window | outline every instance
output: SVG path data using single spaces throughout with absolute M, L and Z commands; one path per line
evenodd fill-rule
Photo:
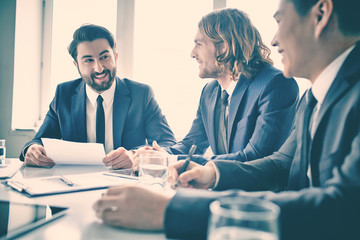
M 42 0 L 17 0 L 16 28 L 15 35 L 15 51 L 14 74 L 14 82 L 12 118 L 12 129 L 21 128 L 33 128 L 35 122 L 39 117 L 40 87 L 41 68 L 42 36 Z
M 107 0 L 105 5 L 102 1 L 94 0 L 17 0 L 15 59 L 14 89 L 13 102 L 13 106 L 12 129 L 31 129 L 40 125 L 42 120 L 48 110 L 48 106 L 54 95 L 57 84 L 74 79 L 79 78 L 79 74 L 74 66 L 72 58 L 67 52 L 67 48 L 72 39 L 73 32 L 84 23 L 91 23 L 104 26 L 115 34 L 116 30 L 117 12 L 117 0 Z
M 173 131 L 176 137 L 180 140 L 187 134 L 195 117 L 198 103 L 200 98 L 201 90 L 208 80 L 198 78 L 198 63 L 190 57 L 190 53 L 194 45 L 194 39 L 197 29 L 197 25 L 203 15 L 211 11 L 213 6 L 213 2 L 208 0 L 183 0 L 179 1 L 157 0 L 135 0 L 134 37 L 134 49 L 133 80 L 148 84 L 153 88 L 155 96 Z

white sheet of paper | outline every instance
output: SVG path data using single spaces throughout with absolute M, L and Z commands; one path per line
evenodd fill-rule
M 105 165 L 102 161 L 105 156 L 104 145 L 97 143 L 85 143 L 73 142 L 56 139 L 42 138 L 42 140 L 47 156 L 53 160 L 57 164 L 71 164 L 76 165 L 74 164 L 95 165 Z

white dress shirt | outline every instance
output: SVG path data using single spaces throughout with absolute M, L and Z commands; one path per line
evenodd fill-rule
M 231 81 L 231 82 L 227 88 L 228 89 L 223 89 L 225 88 L 221 87 L 221 93 L 223 90 L 227 90 L 226 91 L 229 96 L 228 97 L 228 103 L 226 109 L 226 119 L 227 117 L 229 112 L 229 108 L 231 100 L 231 98 L 237 83 L 237 81 Z
M 312 123 L 313 121 L 311 132 L 311 137 L 313 137 L 315 130 L 317 126 L 317 119 L 319 111 L 326 95 L 336 76 L 346 58 L 353 49 L 355 46 L 354 44 L 353 46 L 349 48 L 340 55 L 320 73 L 321 74 L 317 77 L 312 86 L 312 92 L 314 96 L 317 101 L 317 105 L 315 106 L 312 118 Z
M 349 48 L 340 55 L 323 70 L 320 74 L 315 80 L 312 86 L 312 92 L 314 96 L 317 101 L 317 103 L 313 111 L 311 120 L 312 122 L 311 126 L 310 133 L 311 138 L 313 138 L 315 133 L 315 129 L 317 128 L 317 120 L 319 111 L 327 93 L 330 87 L 334 81 L 337 74 L 346 58 L 355 46 L 354 44 L 353 46 Z M 312 186 L 311 164 L 309 162 L 308 166 L 307 175 L 309 179 L 310 186 Z
M 103 105 L 105 117 L 105 152 L 108 153 L 114 149 L 113 140 L 113 103 L 116 85 L 116 81 L 114 81 L 111 87 L 105 91 L 100 94 L 103 99 Z M 86 115 L 87 137 L 87 142 L 96 142 L 96 118 L 97 102 L 96 100 L 99 94 L 86 84 L 86 93 L 87 97 L 86 104 Z

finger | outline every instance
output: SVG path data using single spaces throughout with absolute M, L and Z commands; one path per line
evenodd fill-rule
M 142 154 L 147 154 L 149 150 L 153 150 L 153 148 L 149 146 L 144 146 L 146 147 L 143 147 L 137 150 L 134 156 L 134 157 L 138 157 Z
M 124 189 L 128 187 L 128 186 L 119 185 L 119 186 L 110 187 L 105 194 L 106 195 L 116 195 L 121 194 L 124 190 Z
M 178 167 L 177 169 L 176 164 L 179 164 L 177 163 L 168 167 L 168 179 L 169 183 L 175 183 L 176 179 L 177 181 L 178 175 Z M 181 167 L 183 165 L 182 163 Z
M 27 152 L 27 154 L 25 156 L 25 164 L 28 166 L 52 166 L 56 164 L 49 158 L 45 156 L 41 153 L 39 149 L 32 149 L 32 151 Z
M 97 201 L 93 206 L 96 212 L 100 214 L 105 210 L 108 209 L 113 209 L 119 205 L 121 206 L 121 197 L 118 193 L 118 195 L 105 195 L 98 200 Z
M 188 171 L 183 172 L 179 177 L 179 182 L 182 183 L 188 183 L 193 180 L 195 180 L 201 177 L 202 176 L 202 172 L 200 168 L 195 168 Z
M 158 144 L 156 140 L 154 140 L 152 144 L 153 148 L 153 149 L 158 151 L 162 150 L 160 146 Z
M 115 150 L 113 150 L 107 154 L 103 160 L 104 163 L 107 163 L 112 161 L 120 156 L 126 152 L 125 148 L 121 147 Z
M 99 216 L 103 221 L 106 224 L 114 226 L 124 226 L 124 224 L 122 220 L 121 213 L 121 212 L 118 208 L 114 207 L 115 208 L 107 209 L 101 212 L 101 216 Z
M 113 169 L 127 168 L 131 168 L 133 166 L 133 162 L 128 158 L 126 159 L 117 159 L 111 162 L 111 165 Z

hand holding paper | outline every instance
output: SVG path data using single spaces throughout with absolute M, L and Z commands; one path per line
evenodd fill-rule
M 53 160 L 56 164 L 91 165 L 104 165 L 103 160 L 105 156 L 104 146 L 102 144 L 94 143 L 85 143 L 73 142 L 56 139 L 42 138 L 42 140 L 47 156 Z

